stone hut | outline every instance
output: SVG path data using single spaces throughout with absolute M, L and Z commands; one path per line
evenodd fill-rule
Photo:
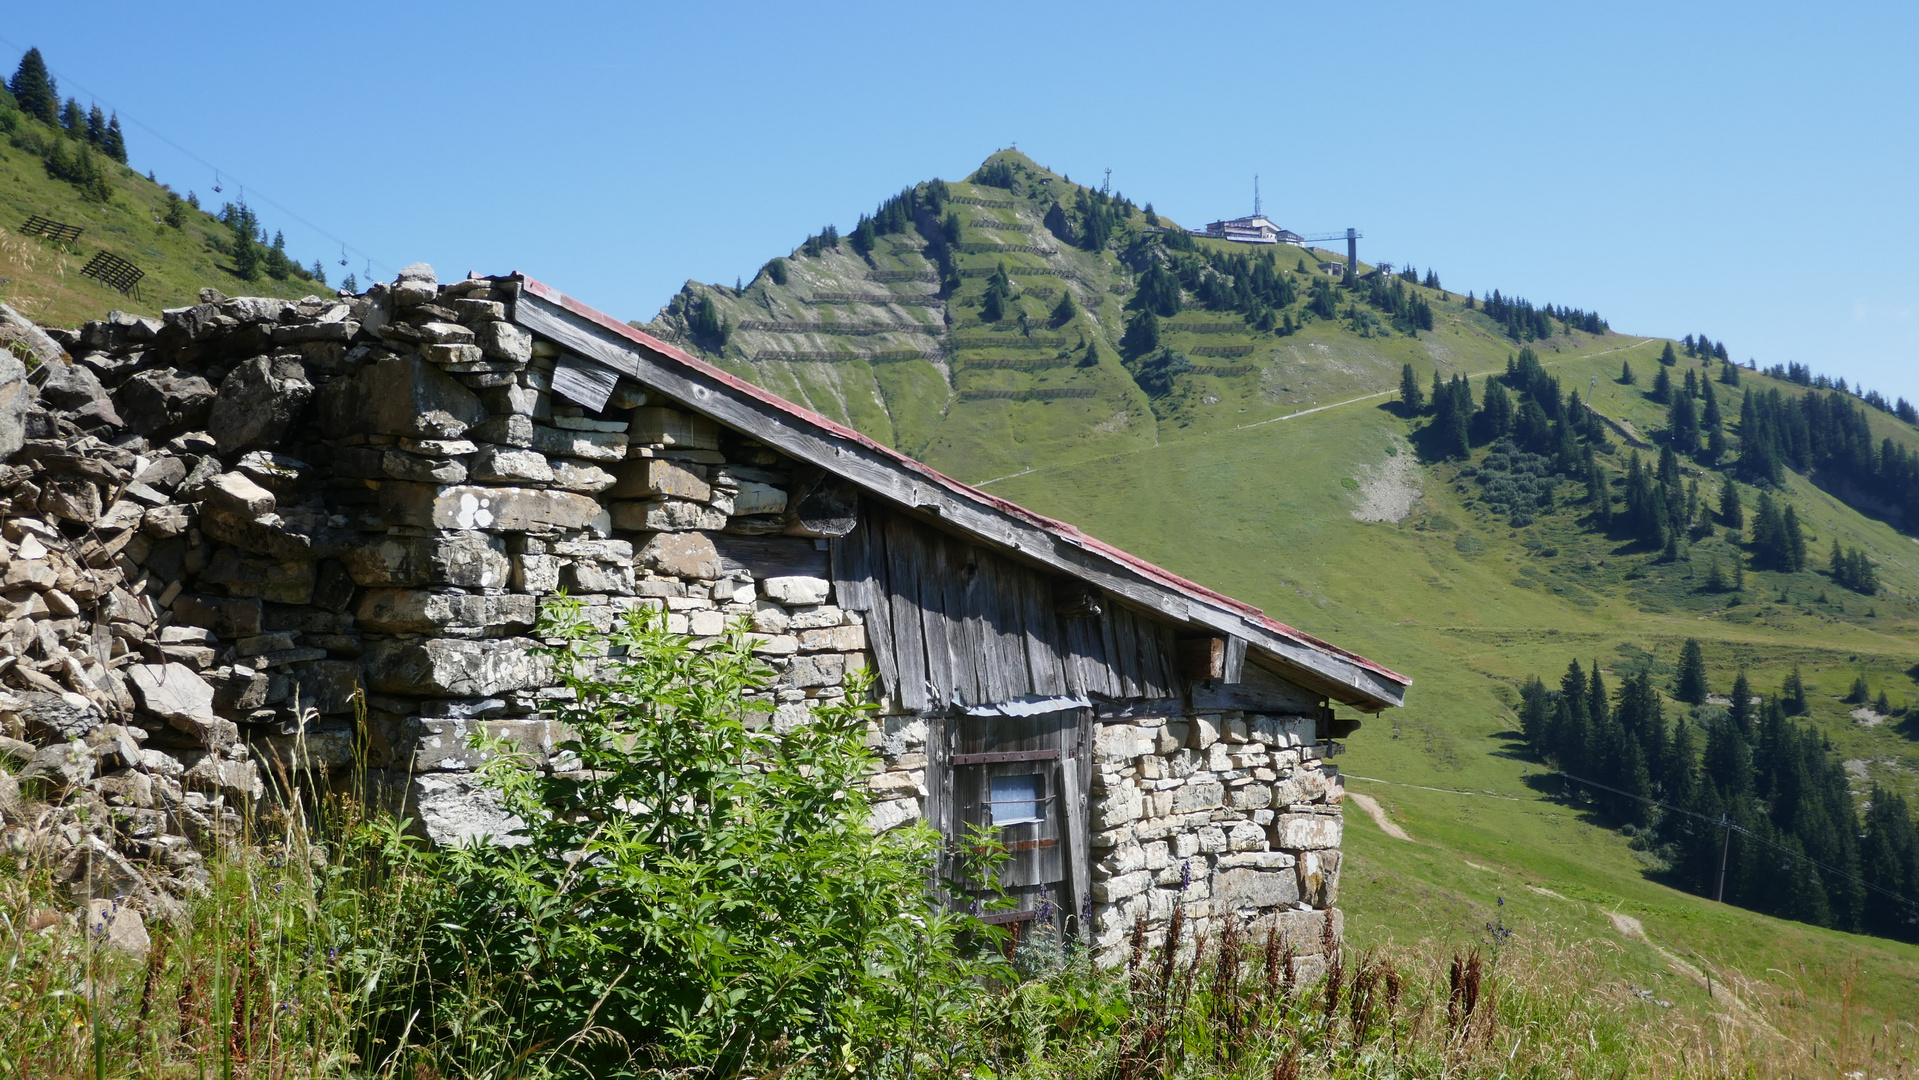
M 518 274 L 440 284 L 419 264 L 363 295 L 290 301 L 216 296 L 152 321 L 117 314 L 69 333 L 15 325 L 13 350 L 41 360 L 30 376 L 3 354 L 0 365 L 0 680 L 0 721 L 42 774 L 82 755 L 93 764 L 60 775 L 114 827 L 68 875 L 93 895 L 159 861 L 190 875 L 192 838 L 221 830 L 265 790 L 260 762 L 362 768 L 439 842 L 502 829 L 500 812 L 473 774 L 475 730 L 506 736 L 538 757 L 556 743 L 529 648 L 541 598 L 564 588 L 607 624 L 633 606 L 665 611 L 671 630 L 705 638 L 749 617 L 758 653 L 776 669 L 774 724 L 803 724 L 813 703 L 842 696 L 848 671 L 872 668 L 883 707 L 871 737 L 885 767 L 872 778 L 876 829 L 924 819 L 952 838 L 994 824 L 1012 855 L 1000 878 L 1019 906 L 995 920 L 1051 923 L 1119 959 L 1138 920 L 1157 930 L 1180 904 L 1189 918 L 1275 919 L 1303 954 L 1336 922 L 1342 787 L 1330 759 L 1359 722 L 1334 713 L 1400 705 L 1410 680 L 1052 520 L 963 484 Z

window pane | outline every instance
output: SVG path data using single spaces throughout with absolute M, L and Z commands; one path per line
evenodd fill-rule
M 1036 822 L 1043 819 L 1041 807 L 1042 776 L 1035 775 L 995 776 L 990 781 L 991 821 L 997 826 Z

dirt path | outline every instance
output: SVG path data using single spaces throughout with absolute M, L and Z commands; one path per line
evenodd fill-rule
M 1400 826 L 1389 819 L 1381 806 L 1370 796 L 1349 790 L 1346 795 L 1346 799 L 1367 813 L 1381 830 L 1389 836 L 1400 840 L 1411 841 L 1410 835 Z
M 1295 419 L 1340 407 L 1397 395 L 1400 391 L 1395 388 L 1350 398 L 1201 435 L 1191 440 L 1177 440 L 1179 444 Z M 1078 466 L 1093 461 L 1129 456 L 1161 449 L 1173 444 L 1157 442 L 1153 445 L 1115 454 L 1102 454 L 1088 459 L 1027 468 L 1011 474 L 975 482 L 972 486 L 980 488 L 1003 481 L 1037 473 Z M 1647 338 L 1634 343 L 1592 353 L 1585 353 L 1541 361 L 1542 368 L 1577 360 L 1582 360 L 1638 348 L 1659 339 Z M 1466 379 L 1477 378 L 1503 373 L 1503 368 L 1465 374 Z

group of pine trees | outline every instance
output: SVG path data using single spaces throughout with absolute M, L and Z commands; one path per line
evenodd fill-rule
M 114 163 L 125 166 L 128 151 L 117 114 L 107 115 L 96 105 L 83 110 L 76 98 L 60 101 L 57 85 L 37 47 L 26 51 L 0 97 L 0 130 L 8 131 L 14 145 L 40 157 L 49 176 L 71 184 L 89 199 L 104 202 L 112 197 L 111 171 Z
M 1554 320 L 1558 321 L 1565 335 L 1577 330 L 1595 334 L 1607 333 L 1609 325 L 1595 313 L 1573 308 L 1556 307 L 1550 304 L 1538 307 L 1522 299 L 1504 297 L 1497 288 L 1484 302 L 1476 302 L 1469 292 L 1468 308 L 1479 307 L 1496 322 L 1500 324 L 1514 341 L 1525 342 L 1549 338 L 1555 335 Z
M 1519 713 L 1522 733 L 1535 756 L 1560 770 L 1568 788 L 1634 836 L 1634 844 L 1663 856 L 1675 884 L 1701 895 L 1717 895 L 1723 878 L 1724 900 L 1767 913 L 1847 930 L 1919 941 L 1919 834 L 1902 798 L 1875 785 L 1863 822 L 1853 803 L 1844 769 L 1822 735 L 1788 718 L 1805 710 L 1805 688 L 1795 669 L 1780 693 L 1757 704 L 1744 669 L 1735 677 L 1728 706 L 1708 705 L 1706 672 L 1699 642 L 1689 639 L 1683 648 L 1671 694 L 1689 712 L 1668 726 L 1663 696 L 1653 679 L 1651 661 L 1639 664 L 1610 695 L 1596 661 L 1589 673 L 1574 659 L 1554 689 L 1535 676 L 1524 685 Z

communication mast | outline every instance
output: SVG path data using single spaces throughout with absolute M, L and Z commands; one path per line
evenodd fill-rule
M 1254 198 L 1253 217 L 1259 217 L 1262 213 L 1258 174 L 1254 175 Z

